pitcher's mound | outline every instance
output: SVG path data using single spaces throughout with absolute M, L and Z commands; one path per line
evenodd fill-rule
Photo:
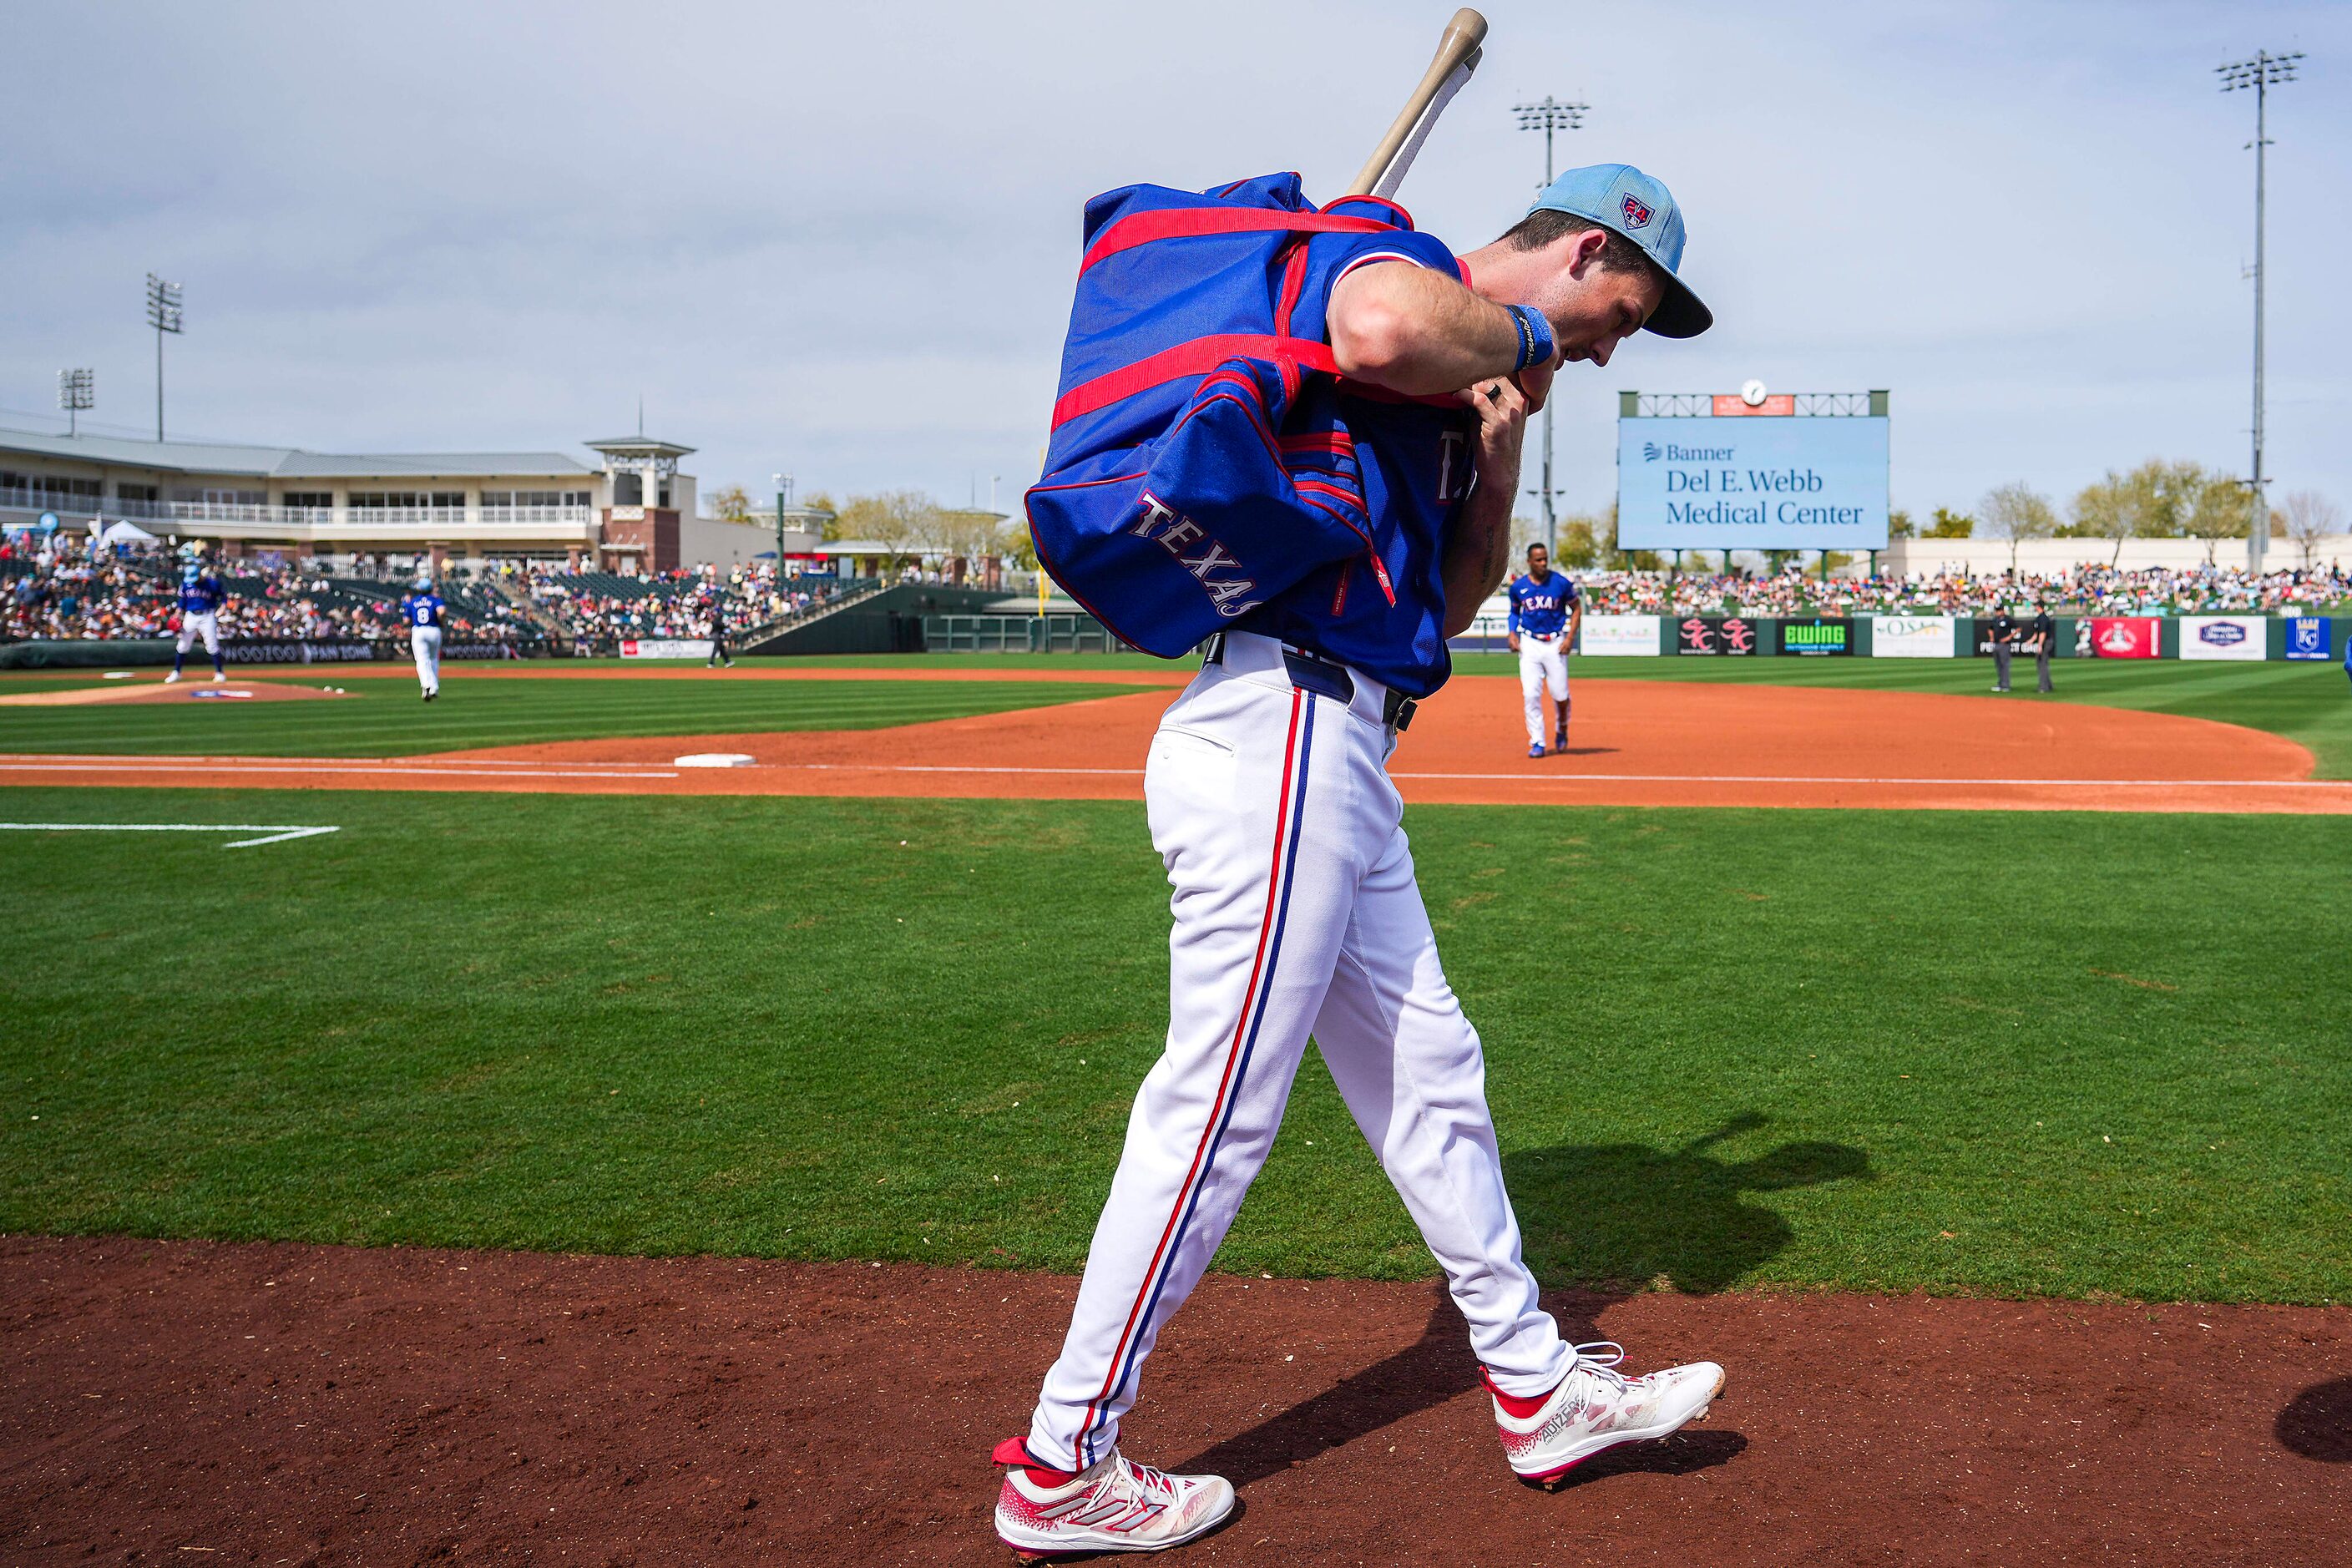
M 199 679 L 176 683 L 146 681 L 58 690 L 26 692 L 0 696 L 0 706 L 45 707 L 171 702 L 199 699 L 256 700 L 316 700 L 345 695 L 324 688 L 262 680 L 236 680 L 223 685 Z

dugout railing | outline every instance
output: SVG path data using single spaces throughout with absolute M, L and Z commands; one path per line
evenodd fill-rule
M 1044 653 L 1129 651 L 1129 647 L 1089 614 L 1049 612 L 1042 616 L 938 614 L 922 616 L 923 651 L 940 653 Z

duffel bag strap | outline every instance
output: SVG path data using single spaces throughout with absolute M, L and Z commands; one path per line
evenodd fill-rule
M 1396 225 L 1361 217 L 1259 208 L 1221 207 L 1162 208 L 1134 214 L 1110 224 L 1087 250 L 1081 264 L 1082 274 L 1101 260 L 1129 249 L 1166 239 L 1249 233 L 1381 233 L 1395 231 Z

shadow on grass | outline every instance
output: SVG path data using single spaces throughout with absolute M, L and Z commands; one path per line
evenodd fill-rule
M 1766 1118 L 1749 1114 L 1671 1152 L 1633 1145 L 1561 1146 L 1505 1159 L 1511 1190 L 1537 1274 L 1585 1280 L 1648 1281 L 1665 1275 L 1682 1290 L 1715 1290 L 1780 1250 L 1794 1234 L 1778 1215 L 1743 1202 L 1741 1194 L 1870 1177 L 1867 1156 L 1859 1149 L 1831 1143 L 1788 1143 L 1752 1161 L 1726 1161 L 1708 1152 L 1726 1140 L 1765 1125 Z M 1442 1285 L 1436 1285 L 1423 1332 L 1414 1343 L 1175 1467 L 1224 1475 L 1238 1487 L 1265 1479 L 1477 1388 L 1477 1368 L 1462 1320 Z M 1711 1429 L 1614 1448 L 1579 1468 L 1574 1485 L 1627 1473 L 1685 1474 L 1726 1463 L 1748 1446 L 1738 1432 Z M 1547 1301 L 1573 1342 L 1603 1339 L 1593 1321 L 1626 1291 L 1568 1291 Z M 1580 1245 L 1595 1249 L 1589 1258 L 1575 1254 Z
M 1864 1150 L 1822 1141 L 1784 1143 L 1751 1160 L 1725 1159 L 1716 1146 L 1767 1125 L 1768 1118 L 1748 1112 L 1673 1151 L 1635 1144 L 1563 1145 L 1507 1155 L 1504 1162 L 1509 1190 L 1521 1223 L 1528 1264 L 1545 1283 L 1615 1289 L 1650 1286 L 1702 1293 L 1721 1290 L 1786 1247 L 1795 1233 L 1777 1212 L 1748 1201 L 1748 1195 L 1874 1177 Z

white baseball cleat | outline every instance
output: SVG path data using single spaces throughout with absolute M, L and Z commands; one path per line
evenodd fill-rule
M 216 671 L 211 679 L 213 683 L 218 684 L 226 682 L 225 673 Z
M 175 669 L 167 674 L 165 678 L 165 683 L 175 683 L 181 679 L 181 672 Z
M 995 1449 L 993 1460 L 1007 1468 L 993 1518 L 997 1533 L 1024 1563 L 1070 1553 L 1163 1551 L 1193 1541 L 1223 1523 L 1236 1505 L 1234 1487 L 1222 1477 L 1171 1475 L 1128 1460 L 1116 1450 L 1059 1486 L 1040 1483 L 1022 1439 L 1009 1439 Z
M 1629 1379 L 1614 1370 L 1624 1353 L 1612 1341 L 1573 1346 L 1579 1359 L 1570 1375 L 1530 1410 L 1526 1400 L 1511 1398 L 1509 1404 L 1528 1412 L 1515 1415 L 1482 1369 L 1482 1377 L 1496 1398 L 1496 1416 L 1507 1458 L 1520 1479 L 1551 1489 L 1577 1465 L 1614 1445 L 1664 1437 L 1703 1416 L 1726 1380 L 1722 1367 L 1706 1361 Z

